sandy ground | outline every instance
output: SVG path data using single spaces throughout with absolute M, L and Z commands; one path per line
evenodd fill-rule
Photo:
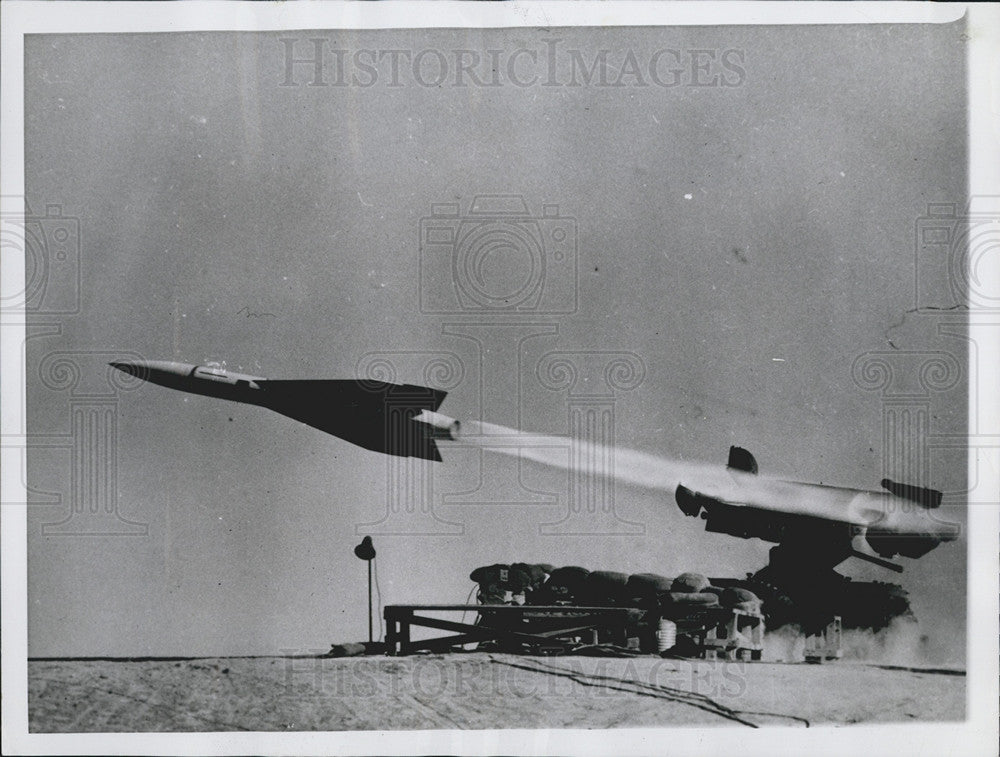
M 402 657 L 316 658 L 267 657 L 129 661 L 99 660 L 34 660 L 29 662 L 29 727 L 32 732 L 261 731 L 411 729 L 475 729 L 549 727 L 602 728 L 675 725 L 794 726 L 872 722 L 955 721 L 965 718 L 965 677 L 963 673 L 887 667 L 841 661 L 822 665 L 674 660 L 658 658 L 533 657 L 483 653 Z

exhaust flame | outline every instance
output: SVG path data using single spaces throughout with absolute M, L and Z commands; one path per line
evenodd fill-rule
M 454 419 L 439 413 L 424 409 L 418 415 L 413 418 L 414 422 L 420 423 L 427 427 L 430 438 L 457 440 L 459 435 L 460 427 L 460 423 Z

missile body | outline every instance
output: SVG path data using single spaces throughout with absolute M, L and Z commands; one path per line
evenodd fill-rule
M 186 392 L 265 407 L 367 449 L 393 455 L 418 457 L 441 461 L 436 440 L 458 438 L 459 422 L 436 412 L 448 393 L 426 387 L 365 380 L 274 380 L 232 372 L 220 367 L 195 365 L 165 361 L 123 361 L 110 363 L 117 369 L 152 383 Z

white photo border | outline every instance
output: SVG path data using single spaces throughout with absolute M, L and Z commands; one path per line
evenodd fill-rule
M 26 501 L 18 450 L 4 447 L 0 514 L 2 538 L 2 750 L 4 754 L 497 754 L 715 753 L 727 749 L 766 754 L 898 753 L 916 755 L 996 753 L 998 719 L 998 588 L 1000 519 L 997 506 L 969 508 L 968 608 L 967 720 L 963 723 L 809 728 L 775 735 L 774 727 L 751 731 L 729 728 L 622 729 L 613 731 L 563 730 L 417 731 L 311 733 L 28 734 L 27 729 L 27 654 L 26 507 L 6 504 Z M 0 70 L 3 212 L 24 210 L 5 205 L 24 194 L 24 35 L 35 33 L 249 31 L 356 28 L 369 29 L 403 28 L 498 27 L 891 23 L 948 23 L 967 16 L 968 80 L 970 140 L 969 195 L 1000 195 L 1000 78 L 1000 8 L 988 5 L 896 2 L 539 2 L 485 3 L 444 1 L 435 3 L 415 2 L 356 3 L 350 2 L 5 2 L 0 5 L 3 64 Z M 2 433 L 7 440 L 25 430 L 24 314 L 2 312 Z M 977 481 L 976 501 L 995 503 L 1000 486 L 1000 417 L 996 393 L 969 403 L 980 433 L 995 437 L 998 445 L 970 449 L 970 481 Z M 976 341 L 978 387 L 1000 385 L 999 344 Z M 997 333 L 999 315 L 970 312 L 970 339 L 983 340 Z M 24 259 L 4 254 L 1 273 L 15 283 L 24 276 Z M 1000 298 L 1000 270 L 992 269 L 981 289 Z

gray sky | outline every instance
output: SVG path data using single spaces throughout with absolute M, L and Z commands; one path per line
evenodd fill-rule
M 724 462 L 730 443 L 749 447 L 765 471 L 800 480 L 875 489 L 883 473 L 883 397 L 854 383 L 851 363 L 867 352 L 946 352 L 965 366 L 965 340 L 938 332 L 944 318 L 914 313 L 915 227 L 930 202 L 962 202 L 965 195 L 965 98 L 960 25 L 850 27 L 271 33 L 40 36 L 26 39 L 26 186 L 34 214 L 55 202 L 80 223 L 80 313 L 35 319 L 60 325 L 59 333 L 28 341 L 29 431 L 62 434 L 71 426 L 70 394 L 38 380 L 46 356 L 67 351 L 199 362 L 224 359 L 230 368 L 274 378 L 350 378 L 372 352 L 390 352 L 401 381 L 423 384 L 427 357 L 447 353 L 463 372 L 440 411 L 554 434 L 567 432 L 567 394 L 540 386 L 535 367 L 547 352 L 627 352 L 639 356 L 646 374 L 637 388 L 615 394 L 614 439 L 622 446 L 689 460 Z M 644 531 L 632 535 L 539 533 L 567 513 L 567 475 L 468 450 L 451 450 L 433 470 L 433 535 L 388 534 L 418 527 L 387 513 L 387 459 L 263 410 L 146 386 L 118 394 L 116 449 L 117 507 L 123 518 L 148 525 L 148 536 L 43 535 L 42 526 L 66 518 L 66 505 L 29 509 L 29 654 L 245 654 L 312 649 L 364 637 L 364 565 L 350 554 L 360 532 L 374 532 L 384 602 L 461 602 L 471 586 L 466 575 L 479 564 L 523 560 L 672 575 L 685 570 L 740 576 L 765 564 L 768 544 L 706 534 L 665 495 L 617 485 L 615 513 Z M 421 221 L 436 203 L 468 204 L 480 193 L 520 193 L 537 219 L 545 202 L 575 221 L 576 286 L 546 246 L 545 301 L 571 313 L 428 313 L 420 304 L 450 291 L 452 272 L 421 245 Z M 965 539 L 907 563 L 902 579 L 926 625 L 941 637 L 964 638 Z M 404 62 L 397 88 L 384 55 L 372 87 L 353 55 L 364 50 L 441 51 L 450 75 L 434 87 L 436 53 L 416 75 Z M 70 496 L 72 468 L 68 452 L 33 450 L 28 460 L 31 487 Z M 311 87 L 312 65 L 296 64 L 288 87 L 283 38 L 294 39 L 293 56 L 309 58 L 312 38 L 323 39 L 326 81 L 336 81 L 336 50 L 346 50 L 348 86 Z M 930 434 L 964 433 L 966 392 L 960 385 L 930 394 Z M 935 452 L 922 482 L 952 492 L 965 488 L 962 453 Z M 480 55 L 479 80 L 488 82 L 496 55 L 501 86 L 455 85 L 454 63 L 463 49 Z M 590 63 L 607 48 L 609 80 L 585 83 L 573 60 Z M 680 81 L 670 88 L 651 82 L 647 68 L 660 49 L 676 50 L 658 70 Z M 842 571 L 862 579 L 898 580 L 880 569 L 851 561 Z M 516 288 L 518 268 L 494 267 L 483 270 Z M 546 54 L 555 49 L 557 86 L 546 86 Z M 934 306 L 954 304 L 943 280 L 938 283 Z M 630 51 L 646 75 L 624 77 Z

